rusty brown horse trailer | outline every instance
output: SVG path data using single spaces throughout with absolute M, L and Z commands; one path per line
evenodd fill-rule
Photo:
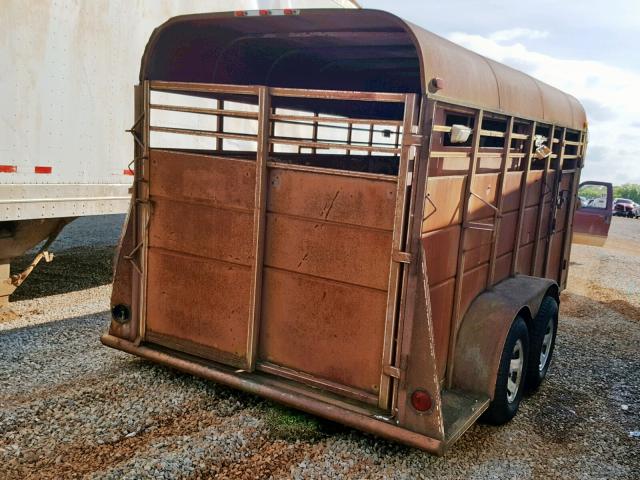
M 136 89 L 135 180 L 132 205 L 118 255 L 112 300 L 113 319 L 103 344 L 391 439 L 440 454 L 483 414 L 491 423 L 505 423 L 516 413 L 525 385 L 534 390 L 545 375 L 553 348 L 560 292 L 566 281 L 574 205 L 586 144 L 586 115 L 576 99 L 517 71 L 477 55 L 383 11 L 289 10 L 182 16 L 172 19 L 154 31 L 142 61 L 139 85 Z M 196 117 L 199 123 L 161 122 L 165 113 Z

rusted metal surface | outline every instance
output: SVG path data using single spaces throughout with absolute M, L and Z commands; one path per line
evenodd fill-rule
M 470 205 L 472 188 L 478 165 L 478 155 L 481 137 L 480 132 L 484 114 L 483 110 L 478 110 L 474 117 L 474 129 L 472 135 L 473 146 L 471 152 L 462 201 L 461 218 L 462 227 L 458 249 L 453 305 L 452 322 L 450 333 L 447 366 L 447 386 L 452 387 L 452 375 L 455 360 L 454 353 L 462 315 L 466 302 L 463 297 L 468 297 L 473 289 L 467 287 L 466 296 L 463 290 L 465 271 L 465 250 L 469 249 L 466 243 L 466 235 L 468 231 L 466 224 L 471 218 Z M 480 277 L 474 274 L 475 288 Z M 486 283 L 478 292 L 485 288 Z
M 278 380 L 277 377 L 265 377 L 258 374 L 238 374 L 219 365 L 206 366 L 187 359 L 180 358 L 145 346 L 139 346 L 110 335 L 105 335 L 100 339 L 104 344 L 174 368 L 242 390 L 337 422 L 424 450 L 440 455 L 444 453 L 445 446 L 444 442 L 384 421 L 369 412 L 363 413 L 356 411 L 349 403 L 329 403 L 325 397 L 319 400 L 314 398 L 310 391 L 306 396 L 301 390 L 291 388 L 286 382 Z
M 565 156 L 567 127 L 583 135 L 584 115 L 580 106 L 569 97 L 526 76 L 482 58 L 384 12 L 366 11 L 350 13 L 311 11 L 283 18 L 234 18 L 227 14 L 183 17 L 169 21 L 154 33 L 143 59 L 132 227 L 123 240 L 113 301 L 132 306 L 130 322 L 113 321 L 106 344 L 372 432 L 440 453 L 488 407 L 505 336 L 519 311 L 534 316 L 545 293 L 559 290 L 554 280 L 522 276 L 530 271 L 540 276 L 548 265 L 559 277 L 571 229 L 572 205 L 584 151 Z M 212 123 L 196 127 L 151 125 L 150 109 L 202 116 Z M 206 148 L 153 147 L 152 134 L 213 138 Z M 181 106 L 150 100 L 150 89 L 210 100 L 207 106 Z M 356 64 L 368 49 L 386 61 L 393 46 L 395 58 L 381 71 L 375 59 L 364 73 L 343 75 L 342 67 Z M 547 159 L 534 158 L 534 142 L 538 127 L 553 140 L 553 124 L 563 131 Z M 428 391 L 434 405 L 428 412 L 418 412 L 410 402 L 414 390 Z M 465 121 L 473 132 L 467 144 L 451 144 L 452 125 Z M 177 48 L 186 56 L 181 68 L 167 63 Z M 444 79 L 437 92 L 429 90 L 433 75 Z M 196 68 L 205 53 L 210 69 Z M 384 77 L 389 90 L 374 89 Z M 392 65 L 404 61 L 402 76 Z M 560 193 L 566 197 L 565 205 L 555 201 Z
M 270 86 L 317 89 L 330 70 L 335 90 L 366 91 L 365 85 L 374 85 L 373 91 L 386 91 L 379 86 L 377 61 L 387 62 L 385 75 L 396 92 L 433 93 L 439 98 L 490 110 L 508 112 L 524 118 L 565 125 L 578 130 L 584 128 L 586 119 L 583 108 L 574 98 L 527 75 L 479 55 L 386 12 L 360 9 L 356 10 L 302 10 L 299 16 L 234 18 L 233 12 L 175 17 L 156 29 L 149 42 L 141 66 L 140 79 L 237 84 L 256 83 Z M 357 77 L 335 67 L 349 62 L 336 63 L 341 53 L 330 54 L 336 45 L 348 49 L 351 61 L 355 63 L 368 57 L 369 72 Z M 178 50 L 195 64 L 205 57 L 214 69 L 191 69 L 191 78 L 186 78 L 185 71 L 175 72 L 170 63 L 171 53 Z M 443 88 L 435 92 L 430 92 L 431 79 L 442 78 Z M 397 98 L 389 94 L 377 94 L 375 100 L 396 102 Z M 272 47 L 260 50 L 260 56 L 253 57 L 255 42 Z M 235 58 L 235 69 L 224 69 L 219 66 Z M 317 98 L 318 94 L 310 92 L 302 94 L 308 98 Z M 210 92 L 212 88 L 203 86 L 200 91 Z M 387 66 L 395 60 L 397 68 Z M 345 92 L 342 97 L 350 99 L 350 93 Z M 238 58 L 245 58 L 244 63 L 238 63 Z M 393 49 L 393 56 L 385 53 Z M 408 70 L 414 75 L 403 75 Z
M 494 286 L 493 289 L 478 296 L 467 312 L 459 333 L 456 354 L 455 368 L 453 372 L 452 385 L 464 391 L 483 393 L 493 398 L 498 367 L 505 339 L 511 326 L 511 320 L 517 316 L 521 309 L 526 308 L 530 316 L 535 317 L 543 296 L 555 285 L 552 280 L 523 276 L 517 276 L 508 279 Z M 485 333 L 491 331 L 491 336 Z
M 379 394 L 386 301 L 386 292 L 266 267 L 264 274 L 262 318 L 259 359 L 351 387 L 375 394 Z

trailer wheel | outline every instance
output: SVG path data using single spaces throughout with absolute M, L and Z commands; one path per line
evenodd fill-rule
M 527 390 L 533 392 L 540 386 L 546 375 L 551 361 L 554 348 L 558 324 L 558 304 L 554 298 L 548 296 L 543 299 L 538 313 L 532 323 L 530 335 L 530 350 L 528 368 L 526 379 L 526 386 Z
M 516 317 L 507 336 L 503 350 L 497 376 L 494 397 L 488 409 L 483 415 L 482 420 L 488 424 L 499 425 L 509 422 L 517 413 L 524 389 L 524 381 L 527 371 L 529 344 L 528 330 L 525 321 L 520 317 Z

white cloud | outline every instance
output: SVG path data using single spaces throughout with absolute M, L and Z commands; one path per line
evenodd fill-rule
M 525 28 L 511 28 L 513 29 L 502 30 L 492 33 L 489 38 L 496 42 L 502 42 L 511 41 L 520 38 L 524 38 L 533 40 L 538 39 L 546 38 L 550 35 L 548 31 L 544 31 Z
M 517 38 L 511 31 L 500 31 L 487 37 L 454 32 L 447 37 L 451 40 L 483 55 L 516 68 L 577 97 L 584 104 L 589 119 L 590 143 L 586 165 L 583 175 L 583 179 L 599 179 L 616 183 L 640 183 L 640 132 L 636 125 L 640 118 L 640 74 L 596 61 L 558 58 L 531 50 L 520 43 L 501 43 Z

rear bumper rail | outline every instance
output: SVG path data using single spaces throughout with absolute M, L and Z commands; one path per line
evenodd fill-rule
M 100 339 L 104 345 L 201 377 L 307 412 L 390 440 L 401 442 L 437 455 L 443 455 L 446 448 L 445 442 L 403 428 L 380 419 L 373 414 L 369 415 L 344 408 L 295 392 L 289 392 L 280 381 L 262 373 L 252 373 L 230 369 L 210 362 L 204 363 L 168 353 L 146 345 L 137 346 L 131 342 L 105 333 Z

